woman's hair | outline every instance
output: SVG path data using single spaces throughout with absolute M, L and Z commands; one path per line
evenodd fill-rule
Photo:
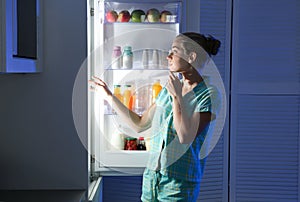
M 220 41 L 211 36 L 207 36 L 207 37 L 202 34 L 197 33 L 193 32 L 186 32 L 178 35 L 177 38 L 179 38 L 181 43 L 182 43 L 182 47 L 186 56 L 188 56 L 191 52 L 195 52 L 197 56 L 193 64 L 194 67 L 199 68 L 204 67 L 207 62 L 208 62 L 210 57 L 217 54 L 219 50 L 221 43 Z
M 209 56 L 214 55 L 215 55 L 218 53 L 221 42 L 210 35 L 209 36 L 205 36 L 205 35 L 193 32 L 187 32 L 179 34 L 179 36 L 184 36 L 190 39 L 194 42 L 201 46 L 206 52 Z M 183 46 L 187 49 L 185 50 L 189 52 L 194 51 L 195 47 L 192 47 L 196 45 L 195 43 L 193 46 L 192 46 L 183 42 L 184 43 Z

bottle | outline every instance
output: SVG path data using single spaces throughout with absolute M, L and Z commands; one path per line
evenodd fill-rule
M 144 137 L 139 137 L 138 141 L 137 150 L 146 150 L 146 147 Z
M 123 104 L 123 97 L 121 93 L 121 85 L 114 85 L 114 93 L 113 93 Z
M 154 49 L 152 55 L 152 64 L 154 69 L 158 68 L 159 64 L 159 55 L 158 50 Z
M 161 83 L 160 85 L 160 80 L 159 79 L 155 80 L 155 81 L 152 86 L 152 103 L 154 103 L 158 95 L 162 88 Z
M 126 46 L 124 47 L 123 58 L 123 68 L 128 69 L 132 69 L 133 67 L 133 58 L 132 47 L 130 46 Z
M 123 94 L 123 103 L 127 108 L 131 110 L 132 108 L 130 101 L 132 92 L 131 89 L 131 85 L 127 84 L 126 86 L 125 84 L 125 88 Z
M 120 69 L 122 66 L 122 56 L 121 47 L 119 46 L 115 46 L 112 53 L 112 61 L 111 68 L 114 69 Z

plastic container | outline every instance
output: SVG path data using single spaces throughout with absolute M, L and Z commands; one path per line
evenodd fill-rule
M 125 46 L 124 48 L 123 57 L 122 55 L 123 59 L 123 68 L 126 69 L 132 69 L 133 67 L 133 56 L 132 47 L 130 46 Z
M 122 56 L 121 47 L 119 46 L 115 46 L 112 53 L 112 61 L 111 68 L 114 69 L 120 69 L 122 66 Z

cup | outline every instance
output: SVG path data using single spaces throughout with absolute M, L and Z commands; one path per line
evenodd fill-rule
M 149 67 L 149 54 L 150 54 L 148 49 L 144 49 L 142 55 L 142 64 L 144 69 L 148 69 Z
M 168 64 L 167 57 L 169 55 L 168 51 L 161 51 L 160 63 L 160 67 L 163 69 L 167 69 L 168 68 Z
M 157 69 L 159 65 L 159 54 L 158 50 L 154 49 L 152 55 L 152 64 L 154 69 Z

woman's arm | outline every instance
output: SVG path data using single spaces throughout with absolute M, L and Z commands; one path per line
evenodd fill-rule
M 141 132 L 147 129 L 152 126 L 151 125 L 152 117 L 153 117 L 156 105 L 154 104 L 150 106 L 146 112 L 144 112 L 142 116 L 140 116 L 134 112 L 130 110 L 115 96 L 112 93 L 109 89 L 106 83 L 99 78 L 93 76 L 93 80 L 88 81 L 93 87 L 94 90 L 100 92 L 102 96 L 103 95 L 104 99 L 106 99 L 123 121 L 134 130 L 137 132 Z
M 185 110 L 186 107 L 182 101 L 182 97 L 178 96 L 179 97 L 173 97 L 173 116 L 174 126 L 176 130 L 180 143 L 185 144 L 191 143 L 199 133 L 201 133 L 209 123 L 211 120 L 211 113 L 209 112 L 194 112 L 192 116 L 188 116 L 186 112 L 189 110 Z
M 180 143 L 185 144 L 191 143 L 195 138 L 210 122 L 212 117 L 210 112 L 196 112 L 192 114 L 192 116 L 188 115 L 187 111 L 188 106 L 183 102 L 182 91 L 182 85 L 178 78 L 171 73 L 170 74 L 169 83 L 167 89 L 172 97 L 173 101 L 173 121 Z

